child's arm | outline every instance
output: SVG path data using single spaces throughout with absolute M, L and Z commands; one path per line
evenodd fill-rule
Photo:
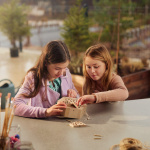
M 46 108 L 42 108 L 39 103 L 39 107 L 37 107 L 29 106 L 28 104 L 30 100 L 30 98 L 26 98 L 21 95 L 24 94 L 29 94 L 33 89 L 34 81 L 33 77 L 33 73 L 30 72 L 26 75 L 25 80 L 23 84 L 19 90 L 19 91 L 15 97 L 14 100 L 14 104 L 16 105 L 15 114 L 16 115 L 26 117 L 32 117 L 41 118 L 45 117 L 45 114 Z
M 96 103 L 108 101 L 122 101 L 128 98 L 129 94 L 127 89 L 121 77 L 117 75 L 114 75 L 110 83 L 110 89 L 112 90 L 102 92 L 94 93 L 93 93 L 96 97 Z
M 66 104 L 64 103 L 58 103 L 56 104 L 51 107 L 46 109 L 45 115 L 46 117 L 55 116 L 60 116 L 60 113 L 64 111 L 62 110 L 66 108 Z
M 76 105 L 77 103 L 77 107 L 78 106 L 85 104 L 91 104 L 96 102 L 96 96 L 94 95 L 85 95 L 83 96 L 78 99 Z
M 67 97 L 77 98 L 77 94 L 78 95 L 76 91 L 72 89 L 68 89 L 67 92 Z

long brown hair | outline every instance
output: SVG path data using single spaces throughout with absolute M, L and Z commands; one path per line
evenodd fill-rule
M 70 54 L 68 49 L 66 45 L 66 44 L 61 41 L 51 41 L 43 48 L 42 53 L 36 63 L 35 66 L 30 69 L 29 69 L 27 73 L 32 72 L 34 75 L 34 88 L 33 92 L 32 89 L 28 89 L 32 92 L 29 95 L 25 94 L 22 95 L 28 98 L 30 98 L 35 97 L 38 93 L 42 84 L 42 79 L 44 79 L 45 87 L 45 93 L 47 96 L 46 90 L 47 92 L 47 88 L 46 84 L 48 77 L 48 73 L 46 65 L 60 63 L 65 63 L 67 60 L 70 61 Z
M 109 53 L 109 52 L 105 46 L 101 44 L 96 44 L 98 45 L 94 45 L 90 47 L 86 50 L 83 62 L 83 72 L 85 79 L 83 86 L 83 95 L 87 94 L 91 94 L 95 91 L 92 91 L 95 89 L 96 81 L 92 80 L 92 79 L 88 74 L 86 70 L 85 62 L 85 58 L 88 56 L 89 56 L 94 59 L 96 59 L 105 63 L 106 67 L 106 70 L 101 80 L 101 86 L 105 89 L 103 90 L 108 90 L 108 88 L 110 81 L 112 77 L 112 69 L 113 65 L 111 57 Z

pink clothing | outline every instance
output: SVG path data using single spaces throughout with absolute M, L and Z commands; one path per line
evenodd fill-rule
M 97 87 L 99 86 L 99 88 L 98 89 L 94 89 L 97 90 L 98 92 L 92 94 L 96 95 L 96 100 L 97 98 L 96 103 L 98 103 L 108 101 L 122 101 L 128 98 L 129 94 L 127 89 L 121 77 L 115 74 L 113 74 L 112 78 L 109 85 L 109 90 L 107 91 L 102 90 L 102 89 L 98 84 Z
M 33 91 L 34 85 L 34 77 L 32 72 L 30 72 L 25 76 L 25 80 L 22 86 L 17 94 L 14 99 L 14 105 L 16 105 L 15 111 L 15 115 L 26 117 L 30 117 L 43 118 L 45 117 L 45 113 L 46 109 L 52 106 L 57 103 L 57 99 L 58 100 L 60 95 L 58 92 L 54 91 L 50 88 L 49 87 L 49 83 L 47 80 L 47 99 L 49 100 L 46 100 L 45 89 L 44 80 L 42 81 L 42 85 L 39 92 L 35 97 L 31 98 L 26 98 L 20 95 L 24 93 L 30 94 L 28 93 L 32 92 L 29 90 L 32 89 Z M 71 75 L 69 71 L 69 69 L 67 69 L 66 72 L 66 76 L 62 76 L 60 77 L 61 81 L 61 95 L 62 97 L 66 97 L 67 95 L 67 90 L 69 89 L 73 89 L 77 91 L 74 86 Z M 79 95 L 78 96 L 79 98 Z

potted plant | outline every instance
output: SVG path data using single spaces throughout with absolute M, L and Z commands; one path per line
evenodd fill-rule
M 8 3 L 4 3 L 4 4 L 0 6 L 0 29 L 8 38 L 9 39 L 12 46 L 10 49 L 10 56 L 13 57 L 18 57 L 19 55 L 19 49 L 16 44 L 16 42 L 17 40 L 22 43 L 22 37 L 30 35 L 30 27 L 28 26 L 27 19 L 27 13 L 28 7 L 25 5 L 21 4 L 20 5 L 18 0 L 10 0 L 12 1 Z M 22 45 L 21 43 L 20 45 Z

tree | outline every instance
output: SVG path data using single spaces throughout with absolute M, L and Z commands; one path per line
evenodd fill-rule
M 80 52 L 84 51 L 90 46 L 91 42 L 91 38 L 89 32 L 89 22 L 88 17 L 85 16 L 87 10 L 81 6 L 81 4 L 82 0 L 77 0 L 76 4 L 70 9 L 66 19 L 65 19 L 64 23 L 64 27 L 62 28 L 62 32 L 61 34 L 64 39 L 65 42 L 68 46 L 71 51 L 77 56 L 79 51 Z
M 117 41 L 117 36 L 118 14 L 118 0 L 96 0 L 94 2 L 94 9 L 95 7 L 94 16 L 95 20 L 99 25 L 99 26 L 103 28 L 103 31 L 101 37 L 101 41 L 105 41 L 110 42 L 112 48 L 116 49 Z M 135 8 L 135 4 L 131 1 L 125 1 L 121 0 L 120 5 L 120 21 L 119 26 L 120 24 L 120 42 L 127 28 L 129 28 L 133 27 L 134 23 L 134 17 L 132 13 L 133 12 Z
M 140 20 L 140 24 L 141 26 L 147 24 L 149 24 L 150 22 L 150 0 L 144 0 L 140 1 L 135 1 L 136 5 L 137 5 L 136 10 L 135 14 L 136 12 L 136 18 Z
M 12 49 L 16 49 L 17 48 L 16 43 L 17 39 L 18 40 L 22 43 L 22 39 L 25 35 L 26 36 L 30 35 L 30 28 L 27 23 L 28 6 L 27 8 L 27 6 L 23 4 L 19 4 L 19 0 L 10 0 L 12 1 L 8 3 L 4 3 L 1 7 L 0 5 L 0 30 L 7 36 L 11 43 L 12 47 Z

